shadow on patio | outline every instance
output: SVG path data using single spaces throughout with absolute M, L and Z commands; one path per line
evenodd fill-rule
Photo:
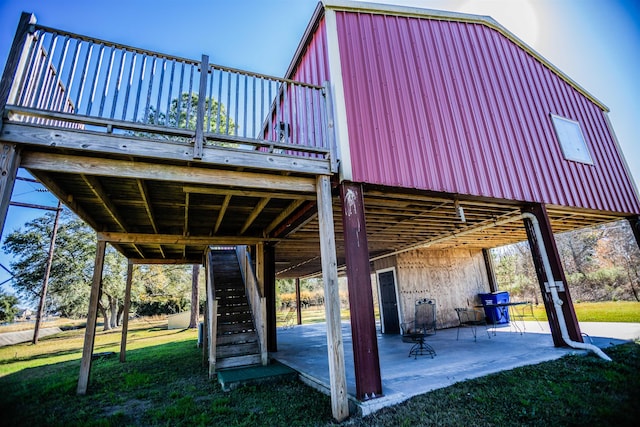
M 496 328 L 494 336 L 492 329 L 490 339 L 483 327 L 478 327 L 478 342 L 474 342 L 471 330 L 467 328 L 460 329 L 460 339 L 456 340 L 457 328 L 438 330 L 436 335 L 427 339 L 437 353 L 433 359 L 429 356 L 407 357 L 411 344 L 402 342 L 400 335 L 383 335 L 378 332 L 378 341 L 381 373 L 384 396 L 364 402 L 357 402 L 355 398 L 355 382 L 350 325 L 343 321 L 342 327 L 349 398 L 352 404 L 358 404 L 361 415 L 366 415 L 384 407 L 394 405 L 411 397 L 469 379 L 519 367 L 556 359 L 568 354 L 583 354 L 587 352 L 568 348 L 558 348 L 554 347 L 548 323 L 524 322 L 525 333 L 521 334 L 511 324 Z M 271 355 L 276 359 L 298 371 L 303 381 L 326 392 L 329 388 L 329 380 L 325 323 L 319 323 L 278 330 L 278 352 Z M 584 340 L 603 348 L 640 337 L 640 323 L 581 323 L 582 332 L 590 335 Z

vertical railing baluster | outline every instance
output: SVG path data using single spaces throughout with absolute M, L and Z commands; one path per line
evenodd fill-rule
M 124 73 L 124 69 L 126 61 L 126 51 L 122 50 L 120 55 L 119 54 L 120 59 L 120 63 L 118 69 L 118 75 L 114 92 L 114 96 L 112 101 L 112 105 L 110 115 L 110 119 L 114 118 L 122 82 L 122 78 Z
M 179 83 L 178 94 L 177 99 L 176 114 L 176 126 L 177 128 L 181 127 L 180 124 L 181 111 L 182 101 L 182 92 L 183 88 L 184 76 L 185 63 L 181 61 L 181 69 Z
M 104 51 L 104 45 L 100 43 L 100 46 L 97 63 L 96 64 L 93 80 L 92 87 L 89 99 L 89 103 L 87 107 L 87 115 L 90 115 L 93 103 L 99 80 L 100 71 L 102 66 L 102 62 Z
M 69 43 L 70 40 L 68 36 L 65 36 L 64 38 L 62 50 L 57 65 L 55 69 L 58 77 L 56 80 L 58 81 L 61 80 L 64 61 L 65 61 Z M 50 99 L 45 108 L 49 110 L 53 107 L 57 111 L 57 106 L 54 106 L 53 99 Z
M 122 120 L 126 120 L 126 114 L 128 110 L 128 105 L 130 97 L 130 91 L 132 87 L 135 71 L 137 60 L 137 52 L 133 50 L 132 54 L 131 65 L 130 63 L 129 71 L 127 87 L 125 93 L 125 98 L 123 108 L 122 116 Z
M 144 111 L 143 123 L 148 123 L 149 115 L 151 106 L 150 106 L 153 88 L 155 80 L 155 73 L 157 60 L 157 56 L 153 56 L 153 59 L 148 82 L 148 86 L 146 99 Z
M 226 105 L 225 130 L 225 134 L 229 136 L 229 129 L 230 125 L 231 107 L 230 103 L 231 95 L 231 75 L 233 75 L 229 72 L 226 72 L 227 78 L 227 101 Z
M 291 84 L 291 100 L 292 98 L 291 107 L 291 118 L 290 143 L 296 143 L 299 139 L 297 126 L 298 118 L 297 114 L 298 108 L 298 85 Z
M 246 74 L 244 77 L 244 97 L 243 118 L 243 127 L 242 136 L 246 138 L 247 124 L 247 116 L 248 104 L 247 100 L 248 95 L 247 90 L 248 92 L 248 77 Z
M 215 132 L 221 135 L 221 130 L 220 125 L 221 127 L 222 97 L 223 75 L 223 70 L 220 70 L 219 76 L 218 91 L 217 104 L 216 123 L 216 127 Z
M 148 57 L 144 52 L 142 55 L 143 58 L 141 66 L 140 78 L 138 80 L 138 84 L 136 93 L 134 109 L 132 121 L 138 121 L 138 112 L 141 93 L 142 87 L 144 85 L 146 70 L 146 65 Z
M 71 103 L 74 113 L 76 112 L 75 109 L 76 109 L 71 100 L 72 98 L 72 87 L 74 82 L 74 78 L 77 70 L 78 64 L 78 59 L 82 43 L 79 39 L 75 44 L 73 56 L 70 64 L 71 68 L 67 77 L 66 84 L 65 86 L 67 91 L 66 102 Z
M 153 123 L 157 125 L 161 124 L 160 121 L 160 106 L 163 92 L 164 84 L 164 77 L 166 66 L 167 59 L 163 57 L 161 68 L 157 99 L 155 109 L 155 115 Z
M 239 106 L 239 86 L 240 74 L 236 72 L 237 73 L 234 73 L 236 77 L 235 100 L 235 105 L 234 126 L 234 130 L 233 135 L 237 137 L 238 127 L 238 116 L 240 107 Z
M 83 70 L 79 82 L 79 88 L 75 103 L 78 114 L 81 110 L 80 108 L 85 85 L 84 84 L 88 70 L 91 61 L 92 51 L 95 43 L 89 42 L 87 49 L 83 66 Z
M 188 91 L 188 96 L 186 110 L 186 115 L 185 128 L 190 130 L 190 124 L 191 112 L 193 101 L 193 89 L 194 71 L 194 67 L 191 63 L 190 68 L 189 84 Z
M 209 57 L 203 54 L 200 67 L 200 75 L 197 110 L 196 114 L 195 135 L 193 158 L 196 159 L 202 159 L 204 143 L 204 120 L 206 96 L 206 88 L 208 68 L 208 63 Z
M 165 115 L 164 126 L 171 126 L 170 117 L 170 110 L 172 101 L 173 91 L 174 77 L 175 67 L 176 61 L 171 59 L 171 70 L 167 98 L 167 102 Z
M 252 94 L 252 137 L 255 138 L 257 137 L 256 132 L 257 119 L 256 114 L 256 85 L 257 77 L 253 77 L 252 80 L 253 85 Z
M 101 99 L 100 106 L 98 114 L 99 117 L 102 117 L 105 103 L 106 99 L 108 95 L 108 91 L 111 79 L 111 75 L 113 66 L 113 61 L 115 54 L 115 46 L 111 46 L 111 53 L 109 57 L 109 61 L 107 65 L 107 74 L 103 94 Z
M 264 78 L 260 78 L 261 84 L 261 92 L 260 113 L 260 117 L 263 121 L 265 117 L 264 111 L 265 107 L 264 93 L 265 95 L 264 88 Z M 261 129 L 262 134 L 261 134 L 260 138 L 262 139 L 266 138 L 266 135 L 264 134 L 265 130 Z
M 214 73 L 215 69 L 211 66 L 209 70 L 208 68 L 208 73 L 210 73 L 209 82 L 209 88 L 207 92 L 208 97 L 207 100 L 207 132 L 211 132 L 211 117 L 213 106 L 214 99 L 213 94 L 213 89 Z
M 48 74 L 47 71 L 49 70 L 53 56 L 53 52 L 55 48 L 57 42 L 58 36 L 56 33 L 52 33 L 48 49 L 43 52 L 46 57 L 46 61 L 45 61 L 42 69 L 43 73 L 35 93 L 35 101 L 38 106 L 42 105 L 42 101 L 40 98 L 42 93 L 42 89 L 47 79 Z

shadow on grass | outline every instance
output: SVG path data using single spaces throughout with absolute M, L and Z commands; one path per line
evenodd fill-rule
M 329 422 L 331 418 L 329 398 L 297 382 L 246 387 L 226 394 L 221 390 L 216 380 L 210 381 L 202 364 L 202 354 L 194 339 L 149 346 L 127 351 L 127 363 L 120 363 L 117 357 L 93 360 L 89 388 L 86 396 L 77 396 L 76 391 L 80 362 L 75 360 L 26 369 L 0 378 L 0 389 L 4 391 L 0 401 L 1 424 L 15 426 L 57 426 L 180 425 L 306 425 Z

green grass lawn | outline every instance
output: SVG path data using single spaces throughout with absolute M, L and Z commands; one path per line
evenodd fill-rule
M 118 363 L 120 331 L 97 333 L 95 352 L 116 352 L 115 356 L 97 360 L 93 363 L 89 393 L 85 396 L 75 395 L 84 335 L 84 330 L 72 330 L 42 339 L 38 345 L 20 344 L 0 348 L 0 425 L 17 426 L 261 426 L 314 426 L 333 425 L 328 397 L 297 382 L 252 386 L 224 393 L 215 380 L 210 382 L 202 365 L 202 352 L 196 346 L 197 330 L 166 330 L 166 321 L 136 321 L 131 323 L 126 364 Z M 636 425 L 640 415 L 640 342 L 623 345 L 606 350 L 614 362 L 606 362 L 593 355 L 573 356 L 458 383 L 411 399 L 403 403 L 380 411 L 369 417 L 353 417 L 342 424 L 353 426 L 471 425 L 476 426 L 529 425 L 533 426 L 564 425 Z M 624 303 L 591 312 L 637 310 L 637 306 Z M 634 319 L 633 313 L 619 318 Z

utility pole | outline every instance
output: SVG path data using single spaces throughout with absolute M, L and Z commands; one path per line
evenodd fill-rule
M 42 288 L 40 296 L 40 300 L 36 318 L 33 338 L 32 343 L 37 344 L 38 340 L 40 325 L 44 309 L 49 278 L 54 251 L 59 221 L 60 213 L 62 209 L 61 203 L 59 200 L 55 217 L 47 261 L 44 275 Z

